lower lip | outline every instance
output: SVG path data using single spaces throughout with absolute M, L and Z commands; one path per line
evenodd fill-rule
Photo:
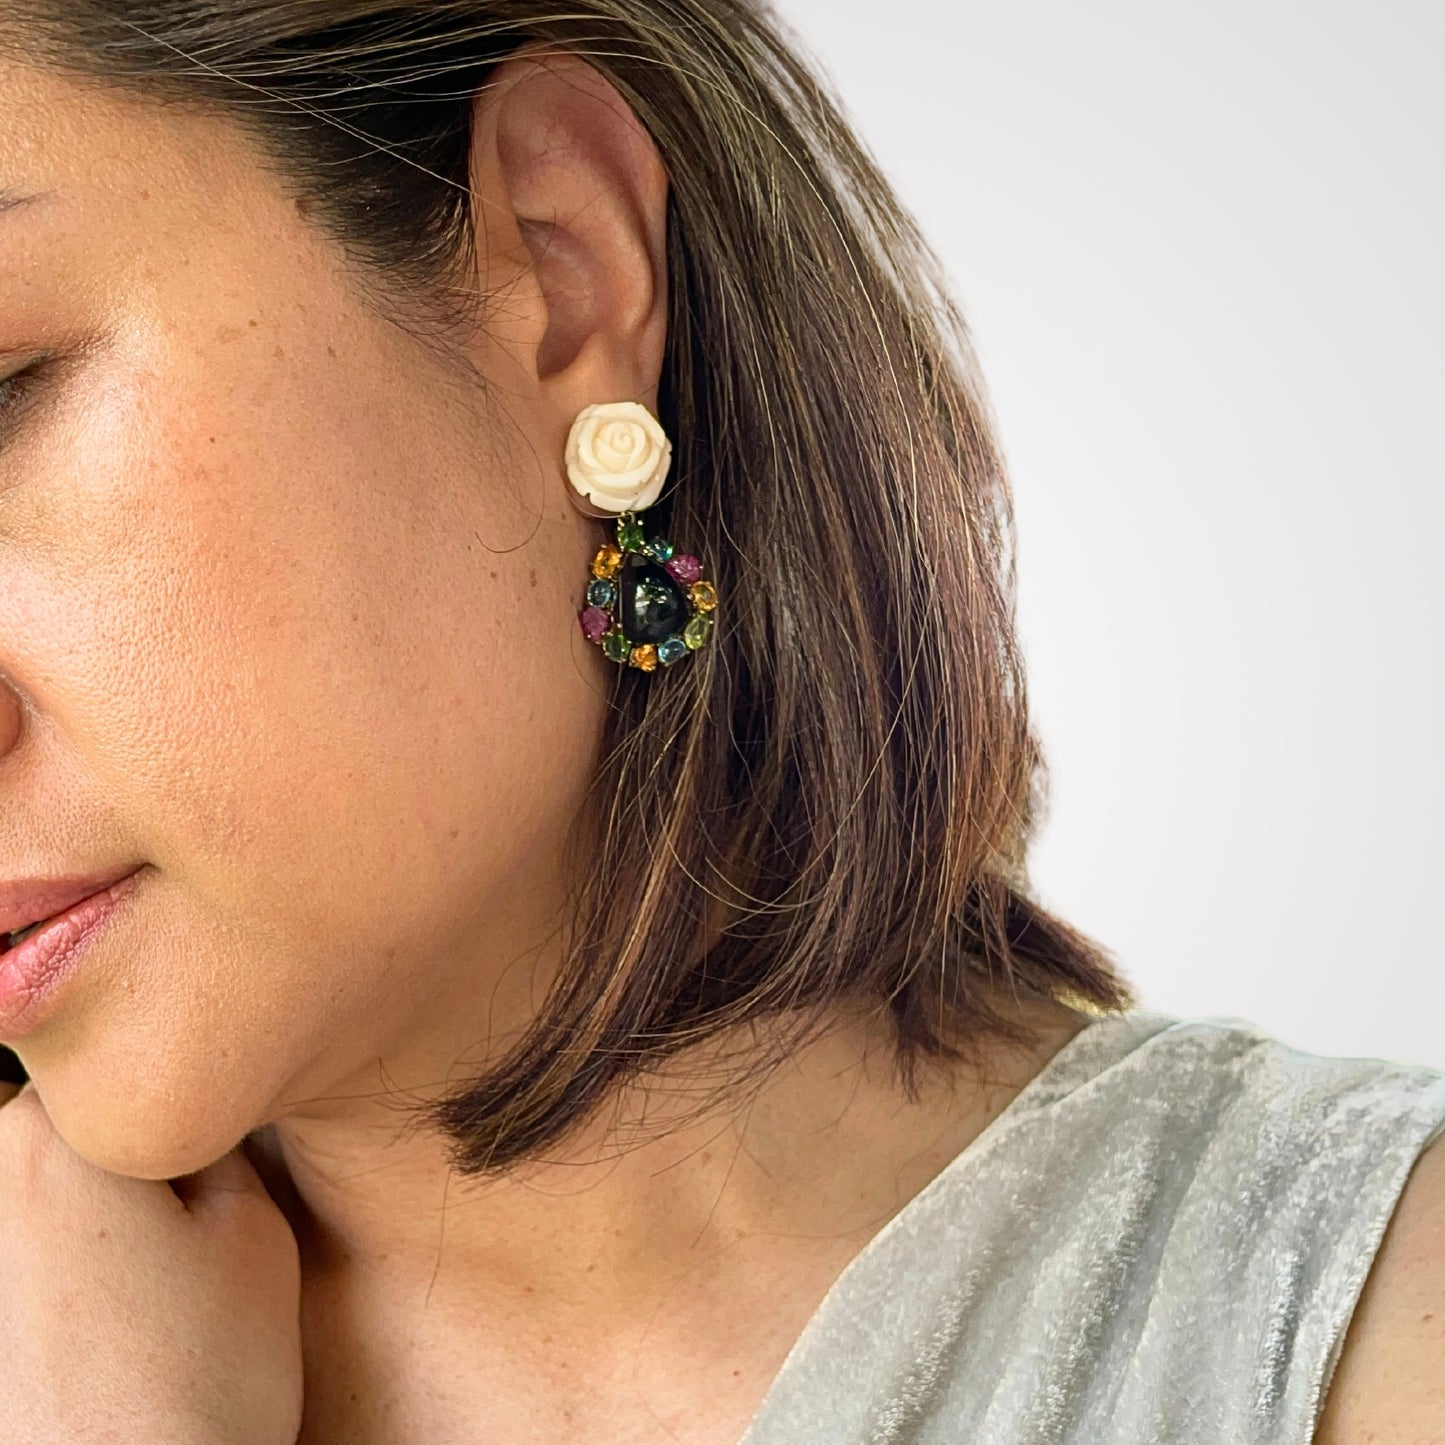
M 56 1002 L 61 983 L 73 975 L 85 952 L 138 881 L 138 873 L 129 875 L 111 886 L 72 905 L 0 957 L 0 1039 L 15 1038 L 38 1027 L 51 1004 Z

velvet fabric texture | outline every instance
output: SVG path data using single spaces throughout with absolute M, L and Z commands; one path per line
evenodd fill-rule
M 1318 1056 L 1295 1050 L 1241 1019 L 1188 1019 L 1137 1009 L 1095 1020 L 1065 1045 L 994 1122 L 879 1231 L 839 1276 L 787 1356 L 740 1445 L 1308 1445 L 1351 1315 L 1403 1185 L 1419 1153 L 1445 1126 L 1445 1074 L 1420 1065 Z

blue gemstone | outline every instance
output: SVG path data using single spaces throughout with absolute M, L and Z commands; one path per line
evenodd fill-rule
M 669 542 L 660 538 L 653 538 L 647 542 L 647 549 L 650 554 L 659 561 L 665 562 L 673 556 L 675 547 Z
M 611 608 L 615 599 L 615 591 L 613 583 L 607 579 L 595 579 L 589 584 L 586 595 L 588 605 L 605 608 Z
M 671 665 L 686 655 L 689 650 L 683 638 L 678 635 L 672 635 L 657 644 L 657 654 L 659 662 L 665 665 Z

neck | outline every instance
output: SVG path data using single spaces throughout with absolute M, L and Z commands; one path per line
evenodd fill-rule
M 849 1015 L 775 1071 L 747 1105 L 656 1132 L 697 1102 L 699 1055 L 676 1060 L 666 1072 L 628 1091 L 550 1156 L 500 1178 L 465 1179 L 449 1168 L 442 1139 L 405 1130 L 394 1109 L 369 1098 L 326 1113 L 289 1114 L 251 1138 L 252 1155 L 296 1230 L 308 1279 L 360 1278 L 494 1308 L 503 1299 L 564 1317 L 648 1309 L 681 1274 L 723 1267 L 715 1261 L 740 1240 L 867 1239 L 990 1123 L 1050 1055 L 1088 1020 L 1063 1006 L 1039 1006 L 1025 1018 L 1037 1041 L 1026 1048 L 981 1045 L 977 1063 L 930 1074 L 917 1101 L 906 1100 L 891 1076 L 886 1041 L 875 1019 Z

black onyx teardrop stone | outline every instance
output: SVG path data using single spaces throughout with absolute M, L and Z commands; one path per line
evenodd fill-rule
M 681 630 L 688 618 L 688 604 L 680 586 L 663 567 L 654 562 L 635 559 L 630 554 L 623 563 L 618 578 L 622 630 L 635 643 L 656 643 Z

